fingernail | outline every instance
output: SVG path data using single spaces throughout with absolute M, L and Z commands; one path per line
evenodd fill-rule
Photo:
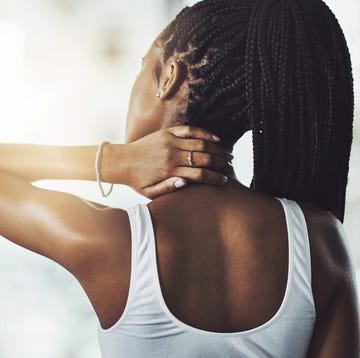
M 185 186 L 186 184 L 187 183 L 181 180 L 176 180 L 174 183 L 174 187 L 176 188 L 180 188 Z
M 219 142 L 221 139 L 217 136 L 213 134 L 212 137 L 212 138 L 215 142 Z
M 228 177 L 226 176 L 222 176 L 221 179 L 222 182 L 224 183 L 228 182 Z

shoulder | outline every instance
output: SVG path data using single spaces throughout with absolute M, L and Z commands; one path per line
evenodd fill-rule
M 80 283 L 88 297 L 97 315 L 102 327 L 108 328 L 114 325 L 122 314 L 125 308 L 127 300 L 131 275 L 132 240 L 129 216 L 127 211 L 120 209 L 103 207 L 99 210 L 98 204 L 95 204 L 97 208 L 93 208 L 93 213 L 92 222 L 87 224 L 92 227 L 87 230 L 87 235 L 84 236 L 73 249 L 74 255 L 78 256 L 70 270 Z
M 325 311 L 334 295 L 339 284 L 343 284 L 354 280 L 354 275 L 352 262 L 345 231 L 341 222 L 331 212 L 320 209 L 309 203 L 301 202 L 298 203 L 303 211 L 308 231 L 311 255 L 312 269 L 312 286 L 317 314 L 320 315 Z
M 118 208 L 107 208 L 104 210 L 98 211 L 94 214 L 99 218 L 97 227 L 94 231 L 89 244 L 95 246 L 97 250 L 102 250 L 111 253 L 114 248 L 121 246 L 128 246 L 129 242 L 131 242 L 131 231 L 128 211 Z
M 331 212 L 320 209 L 309 203 L 300 202 L 299 204 L 303 210 L 308 230 L 310 242 L 311 246 L 318 250 L 314 253 L 320 255 L 322 259 L 328 261 L 330 267 L 330 261 L 333 270 L 339 275 L 340 275 L 351 267 L 351 262 L 347 240 L 347 237 L 342 223 Z
M 85 200 L 79 198 L 79 207 L 81 206 L 83 211 L 88 211 L 88 215 L 81 220 L 78 216 L 76 220 L 83 229 L 75 228 L 78 239 L 74 241 L 70 248 L 73 256 L 73 263 L 69 270 L 76 276 L 84 276 L 90 273 L 100 272 L 113 266 L 117 266 L 123 261 L 127 262 L 131 246 L 131 232 L 129 218 L 127 211 L 119 208 L 109 207 L 96 203 Z

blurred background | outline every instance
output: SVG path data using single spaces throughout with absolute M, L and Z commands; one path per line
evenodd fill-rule
M 141 63 L 141 58 L 147 51 L 155 37 L 182 7 L 196 1 L 170 0 L 0 0 L 0 141 L 43 144 L 78 145 L 97 144 L 106 139 L 115 142 L 123 142 L 128 101 L 131 88 Z M 99 358 L 96 330 L 97 321 L 92 311 L 88 300 L 76 280 L 65 270 L 46 259 L 16 246 L 0 237 L 0 358 Z M 353 148 L 351 158 L 345 222 L 345 226 L 354 260 L 359 273 L 360 263 L 360 189 L 360 120 L 359 116 L 360 84 L 360 4 L 358 0 L 325 0 L 339 18 L 351 51 L 355 83 L 356 106 Z M 86 198 L 125 209 L 139 202 L 146 203 L 146 199 L 123 186 L 116 186 L 112 195 L 107 199 L 102 199 L 96 184 L 87 182 L 44 181 L 37 185 L 73 193 Z M 236 144 L 234 164 L 239 178 L 244 184 L 249 184 L 252 176 L 252 157 L 251 136 L 249 132 Z

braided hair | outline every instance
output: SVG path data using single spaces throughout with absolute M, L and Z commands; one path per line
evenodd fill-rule
M 352 127 L 354 106 L 353 82 L 350 56 L 344 35 L 334 14 L 322 0 L 204 0 L 191 7 L 185 7 L 158 37 L 157 41 L 161 43 L 162 54 L 157 65 L 160 69 L 170 57 L 176 56 L 187 68 L 187 83 L 189 91 L 185 110 L 178 114 L 175 122 L 196 125 L 217 134 L 222 140 L 222 145 L 230 151 L 235 143 L 247 130 L 252 130 L 254 158 L 254 173 L 250 188 L 274 196 L 311 202 L 321 208 L 331 212 L 342 222 L 344 217 L 345 196 L 352 136 Z

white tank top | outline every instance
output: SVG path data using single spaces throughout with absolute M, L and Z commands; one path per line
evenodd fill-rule
M 115 325 L 108 329 L 98 328 L 98 335 L 102 358 L 221 358 L 245 357 L 254 358 L 268 357 L 285 358 L 305 357 L 307 352 L 315 320 L 315 310 L 311 286 L 311 267 L 308 234 L 305 219 L 302 211 L 296 202 L 290 200 L 276 198 L 282 203 L 287 223 L 289 257 L 287 285 L 281 306 L 271 319 L 258 327 L 245 331 L 230 333 L 220 333 L 207 331 L 190 326 L 179 320 L 169 311 L 162 295 L 158 275 L 154 232 L 150 213 L 146 205 L 138 205 L 127 210 L 130 219 L 132 242 L 131 277 L 128 297 L 125 309 L 121 317 Z

